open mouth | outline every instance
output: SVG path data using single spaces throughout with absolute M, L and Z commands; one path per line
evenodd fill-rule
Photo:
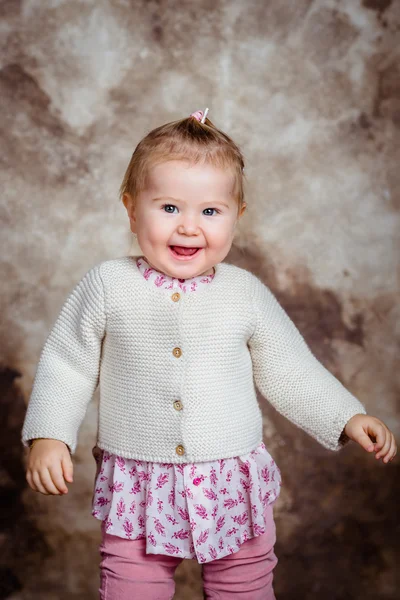
M 169 246 L 169 248 L 174 257 L 187 260 L 197 255 L 202 248 L 196 247 L 171 246 Z

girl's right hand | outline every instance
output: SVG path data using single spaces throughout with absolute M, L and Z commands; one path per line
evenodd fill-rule
M 68 447 L 64 442 L 53 439 L 40 439 L 30 448 L 26 475 L 26 479 L 30 487 L 34 490 L 46 495 L 52 494 L 57 495 L 68 493 L 68 489 L 66 486 L 66 481 L 73 482 L 73 465 Z

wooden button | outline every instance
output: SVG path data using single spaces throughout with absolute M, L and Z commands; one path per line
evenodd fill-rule
M 183 446 L 182 445 L 178 445 L 176 448 L 176 453 L 181 456 L 185 453 L 185 450 Z
M 171 297 L 174 302 L 175 302 L 179 301 L 180 297 L 180 293 L 176 292 L 171 296 Z
M 173 405 L 175 409 L 175 410 L 179 411 L 182 410 L 183 406 L 181 401 L 179 400 L 175 400 L 177 401 L 174 401 Z
M 182 354 L 182 352 L 180 348 L 176 347 L 175 347 L 172 352 L 175 357 L 180 357 Z

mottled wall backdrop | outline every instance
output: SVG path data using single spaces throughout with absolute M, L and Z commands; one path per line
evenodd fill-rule
M 247 210 L 228 261 L 251 270 L 268 283 L 324 364 L 400 438 L 399 403 L 399 351 L 400 67 L 400 2 L 393 0 L 236 0 L 183 2 L 119 0 L 5 0 L 1 1 L 0 72 L 2 242 L 1 263 L 2 338 L 0 572 L 0 597 L 16 600 L 97 599 L 99 522 L 89 515 L 95 466 L 90 450 L 96 438 L 97 398 L 91 403 L 80 433 L 80 446 L 75 459 L 75 481 L 65 497 L 41 496 L 26 485 L 20 432 L 40 350 L 66 296 L 84 272 L 99 261 L 129 253 L 131 241 L 125 209 L 117 198 L 118 187 L 134 146 L 149 129 L 209 105 L 211 119 L 241 145 L 247 159 Z M 327 451 L 284 419 L 260 397 L 265 417 L 265 443 L 282 470 L 283 489 L 275 510 L 278 533 L 275 585 L 278 600 L 327 599 L 393 600 L 399 597 L 399 459 L 386 467 L 352 443 L 338 454 Z M 177 600 L 201 600 L 200 567 L 193 561 L 184 561 L 177 571 Z

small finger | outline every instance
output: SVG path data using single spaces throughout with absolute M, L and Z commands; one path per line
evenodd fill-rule
M 382 450 L 384 445 L 386 441 L 386 431 L 384 427 L 379 425 L 377 428 L 375 437 L 376 439 L 374 446 L 374 450 L 377 455 L 376 457 L 378 458 L 378 453 Z
M 52 466 L 49 470 L 51 478 L 55 486 L 56 486 L 60 493 L 67 493 L 68 489 L 65 483 L 64 479 L 60 470 L 53 467 Z
M 390 433 L 385 431 L 384 433 L 385 435 L 383 443 L 376 455 L 377 460 L 378 459 L 386 455 L 390 447 L 391 439 L 391 435 Z
M 28 483 L 32 490 L 37 491 L 38 491 L 34 482 L 32 478 L 32 474 L 30 470 L 27 470 L 26 475 L 26 479 Z
M 47 491 L 51 494 L 56 495 L 60 495 L 61 492 L 58 490 L 53 481 L 50 473 L 49 468 L 45 467 L 40 471 L 40 476 L 42 483 Z
M 386 463 L 390 461 L 394 455 L 396 450 L 396 445 L 395 440 L 393 434 L 391 434 L 391 438 L 389 450 L 383 460 L 384 463 Z
M 34 482 L 36 487 L 36 491 L 38 491 L 45 495 L 48 495 L 48 493 L 46 489 L 44 487 L 41 481 L 38 471 L 34 470 L 32 474 L 33 483 Z
M 62 463 L 62 467 L 63 475 L 65 480 L 71 483 L 73 482 L 73 465 L 71 460 L 66 458 L 63 458 Z
M 362 448 L 363 448 L 367 451 L 370 452 L 374 450 L 374 447 L 372 443 L 370 438 L 364 433 L 361 433 L 356 439 L 355 437 L 355 441 L 360 444 Z

